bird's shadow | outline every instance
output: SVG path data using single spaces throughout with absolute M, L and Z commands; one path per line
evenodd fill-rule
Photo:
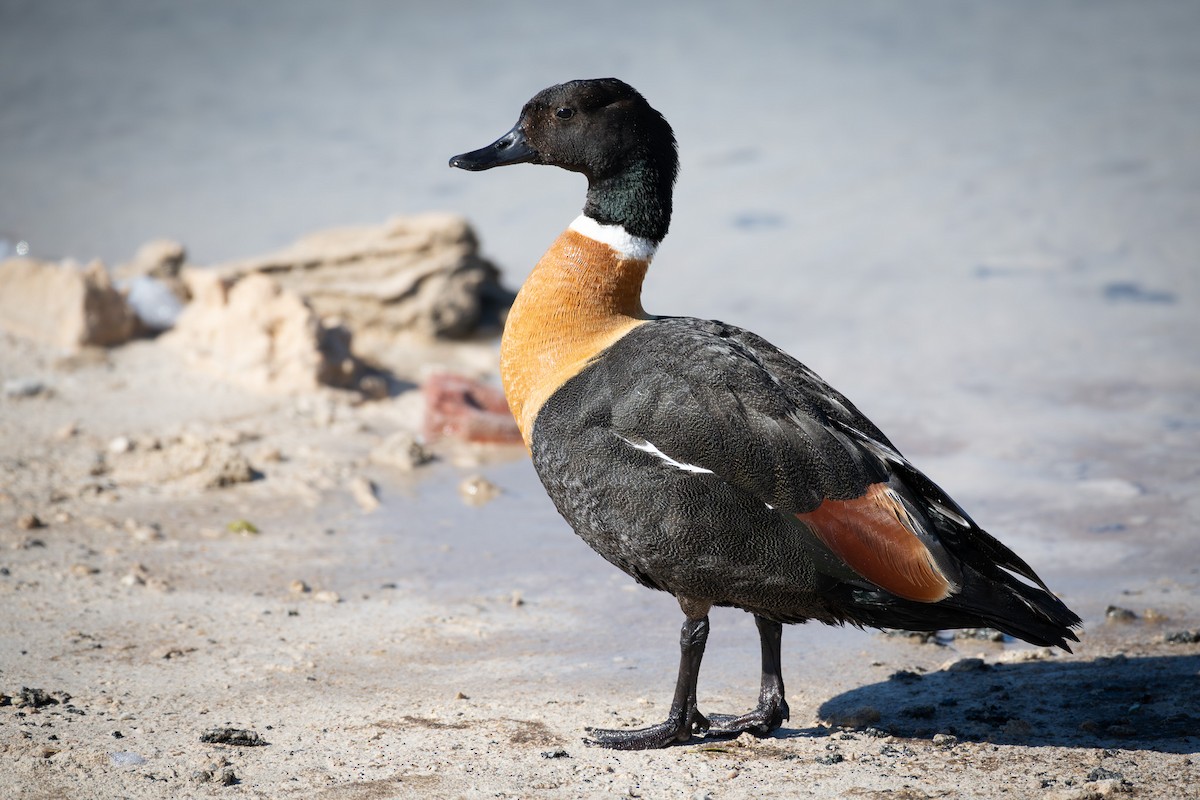
M 960 740 L 1031 746 L 1052 746 L 1146 750 L 1184 754 L 1200 753 L 1200 654 L 1144 657 L 1103 657 L 1085 661 L 1049 660 L 991 665 L 977 660 L 964 661 L 961 668 L 923 674 L 901 671 L 881 682 L 853 689 L 823 702 L 818 715 L 831 725 L 873 729 L 905 738 L 931 739 L 938 734 L 950 734 Z M 811 735 L 811 730 L 778 730 L 781 737 Z

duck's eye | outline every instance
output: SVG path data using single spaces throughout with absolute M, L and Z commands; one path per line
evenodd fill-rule
M 575 111 L 573 108 L 565 107 L 560 107 L 555 112 L 556 117 L 560 119 L 568 119 L 575 115 Z

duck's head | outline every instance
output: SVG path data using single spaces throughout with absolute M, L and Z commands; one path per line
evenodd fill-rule
M 614 77 L 571 81 L 544 89 L 526 103 L 516 124 L 508 132 L 486 147 L 450 158 L 450 166 L 473 171 L 480 171 L 509 164 L 526 163 L 547 164 L 586 174 L 590 180 L 606 178 L 635 162 L 653 155 L 674 159 L 675 142 L 670 126 L 635 89 Z
M 584 174 L 590 183 L 585 213 L 602 224 L 621 224 L 631 233 L 661 240 L 669 223 L 672 187 L 679 167 L 674 136 L 668 122 L 631 86 L 613 77 L 572 81 L 545 88 L 525 104 L 515 125 L 491 145 L 450 158 L 449 166 L 474 171 L 521 163 L 547 164 Z

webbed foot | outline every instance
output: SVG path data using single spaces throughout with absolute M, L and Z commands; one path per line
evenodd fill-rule
M 678 719 L 670 718 L 662 723 L 639 729 L 625 730 L 593 728 L 586 728 L 588 735 L 584 740 L 586 744 L 614 749 L 627 750 L 660 749 L 675 744 L 689 741 L 694 734 L 702 735 L 709 730 L 710 722 L 698 711 L 693 709 L 686 722 L 680 714 Z
M 778 703 L 761 704 L 753 710 L 740 716 L 726 715 L 711 715 L 708 736 L 736 736 L 746 732 L 762 737 L 767 736 L 782 726 L 783 722 L 789 719 L 790 713 L 786 700 L 780 698 Z

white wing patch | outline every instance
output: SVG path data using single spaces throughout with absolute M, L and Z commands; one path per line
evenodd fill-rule
M 651 260 L 659 244 L 650 239 L 629 234 L 623 226 L 602 224 L 585 215 L 579 215 L 568 228 L 589 238 L 607 245 L 617 252 L 620 258 L 635 260 Z
M 647 440 L 643 440 L 639 443 L 618 434 L 617 436 L 635 449 L 648 453 L 660 459 L 669 465 L 682 471 L 699 474 L 712 474 L 712 470 L 678 461 L 664 453 L 656 446 Z

